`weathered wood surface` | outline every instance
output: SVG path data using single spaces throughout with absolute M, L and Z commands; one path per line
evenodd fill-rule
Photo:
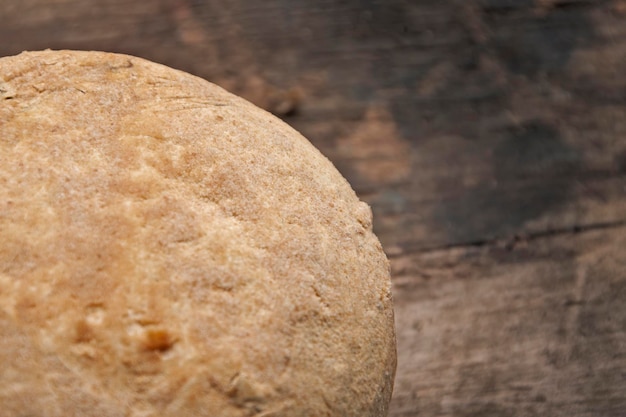
M 141 56 L 205 77 L 279 115 L 302 132 L 333 161 L 375 211 L 375 229 L 392 260 L 397 314 L 399 362 L 391 416 L 626 416 L 626 2 L 622 0 L 369 0 L 319 1 L 107 0 L 4 0 L 0 2 L 0 57 L 29 49 L 58 48 L 111 50 Z

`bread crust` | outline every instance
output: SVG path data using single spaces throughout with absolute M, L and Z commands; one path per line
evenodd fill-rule
M 306 139 L 272 115 L 202 79 L 135 57 L 101 52 L 41 51 L 0 58 L 0 364 L 0 416 L 179 416 L 385 416 L 392 389 L 396 358 L 389 266 L 380 244 L 373 234 L 371 212 L 332 165 Z

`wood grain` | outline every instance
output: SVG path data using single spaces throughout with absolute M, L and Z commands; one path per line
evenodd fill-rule
M 429 252 L 409 259 L 396 259 L 409 273 L 396 277 L 396 308 L 399 333 L 399 364 L 410 364 L 398 372 L 392 416 L 622 416 L 626 407 L 624 384 L 626 364 L 625 336 L 626 312 L 623 306 L 626 289 L 624 245 L 626 241 L 626 227 L 604 230 L 535 239 L 512 248 L 488 246 L 473 249 L 461 248 Z
M 626 116 L 626 3 L 622 0 L 387 0 L 298 1 L 128 0 L 25 0 L 0 2 L 0 56 L 28 49 L 59 48 L 110 50 L 141 56 L 205 77 L 279 115 L 302 132 L 331 159 L 375 212 L 375 229 L 392 260 L 399 344 L 399 366 L 391 416 L 624 416 L 626 410 Z

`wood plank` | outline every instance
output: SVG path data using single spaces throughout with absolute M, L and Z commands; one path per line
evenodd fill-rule
M 395 278 L 395 304 L 398 333 L 399 365 L 391 416 L 615 416 L 623 416 L 626 409 L 626 333 L 626 310 L 623 303 L 626 298 L 626 226 L 607 230 L 562 235 L 522 242 L 512 248 L 489 246 L 469 250 L 462 248 L 432 252 L 408 259 L 393 258 L 397 270 L 406 261 L 417 266 Z

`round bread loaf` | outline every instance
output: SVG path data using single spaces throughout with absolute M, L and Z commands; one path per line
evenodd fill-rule
M 268 113 L 200 78 L 131 56 L 97 52 L 45 51 L 0 58 L 0 416 L 90 417 L 281 416 L 385 416 L 392 391 L 396 354 L 388 262 L 372 230 L 371 212 L 327 159 L 298 133 Z

